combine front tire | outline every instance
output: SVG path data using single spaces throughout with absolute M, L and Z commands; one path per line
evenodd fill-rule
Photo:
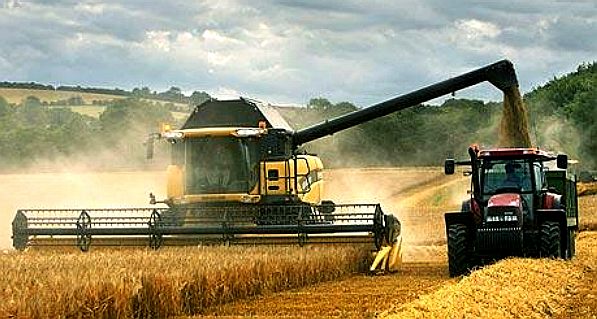
M 543 223 L 540 228 L 539 249 L 540 257 L 557 258 L 562 258 L 561 247 L 561 234 L 559 224 L 555 222 L 548 221 Z
M 449 272 L 451 277 L 459 276 L 468 273 L 470 268 L 471 253 L 469 240 L 467 233 L 467 227 L 462 224 L 453 224 L 448 226 L 447 234 L 448 236 L 448 250 Z

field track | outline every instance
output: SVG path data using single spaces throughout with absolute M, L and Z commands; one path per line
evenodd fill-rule
M 448 282 L 454 281 L 448 278 L 447 269 L 444 263 L 433 262 L 429 263 L 412 262 L 404 265 L 400 273 L 386 276 L 376 276 L 360 275 L 344 280 L 325 283 L 302 289 L 289 291 L 253 299 L 228 304 L 212 309 L 209 314 L 194 318 L 242 318 L 236 315 L 242 313 L 246 316 L 261 318 L 317 318 L 328 317 L 351 318 L 368 318 L 387 309 L 396 304 L 406 303 L 415 300 L 420 296 L 431 292 Z

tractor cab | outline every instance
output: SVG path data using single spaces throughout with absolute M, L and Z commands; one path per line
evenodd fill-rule
M 490 223 L 508 220 L 517 222 L 520 226 L 531 223 L 535 220 L 533 212 L 539 208 L 551 208 L 554 204 L 554 200 L 559 201 L 559 195 L 549 192 L 545 173 L 547 169 L 545 162 L 553 161 L 556 157 L 544 151 L 536 149 L 501 149 L 483 150 L 478 152 L 478 164 L 479 176 L 478 180 L 480 192 L 476 198 L 478 204 L 482 207 L 486 207 L 483 222 Z M 497 211 L 510 208 L 514 214 L 510 215 L 497 213 Z M 559 162 L 566 163 L 566 159 L 562 158 Z M 548 204 L 547 198 L 552 199 Z

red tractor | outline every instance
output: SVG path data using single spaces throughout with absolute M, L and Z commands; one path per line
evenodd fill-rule
M 456 161 L 448 158 L 445 163 L 445 174 L 454 174 L 456 165 L 470 165 L 471 170 L 464 173 L 471 176 L 471 198 L 464 201 L 460 212 L 450 212 L 445 214 L 449 267 L 450 276 L 457 276 L 468 273 L 471 269 L 490 261 L 509 256 L 543 257 L 571 259 L 575 253 L 575 238 L 578 227 L 578 209 L 575 176 L 567 173 L 568 155 L 556 155 L 534 148 L 503 148 L 480 150 L 476 147 L 469 148 L 470 161 Z M 550 165 L 555 160 L 557 165 Z

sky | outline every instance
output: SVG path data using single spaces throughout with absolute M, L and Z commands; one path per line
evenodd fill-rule
M 311 97 L 325 97 L 333 102 L 348 101 L 364 107 L 506 58 L 515 64 L 522 92 L 527 92 L 553 78 L 574 71 L 580 63 L 597 61 L 597 0 L 560 1 L 536 0 L 514 1 L 411 0 L 389 1 L 358 1 L 344 0 L 322 1 L 243 1 L 225 0 L 191 1 L 80 1 L 60 0 L 52 1 L 0 0 L 0 81 L 31 81 L 56 85 L 75 85 L 129 89 L 146 86 L 162 92 L 175 85 L 185 92 L 204 91 L 216 97 L 246 96 L 277 104 L 306 104 Z M 499 101 L 502 94 L 488 83 L 456 93 L 456 97 Z

